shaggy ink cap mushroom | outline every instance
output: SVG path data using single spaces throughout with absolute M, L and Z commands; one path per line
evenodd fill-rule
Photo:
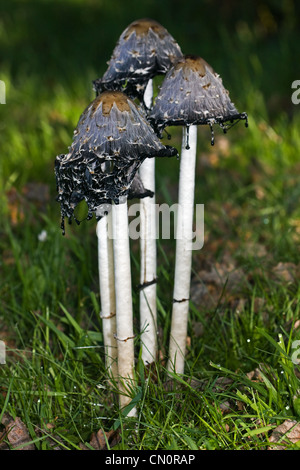
M 212 125 L 217 124 L 226 132 L 229 127 L 228 124 L 238 120 L 245 120 L 247 125 L 247 113 L 239 113 L 229 97 L 229 93 L 224 87 L 220 77 L 205 60 L 198 56 L 186 55 L 176 61 L 176 62 L 166 75 L 152 110 L 149 114 L 148 119 L 160 137 L 163 129 L 168 126 L 184 125 L 188 126 L 193 125 L 209 125 L 212 132 L 212 146 L 214 144 Z
M 127 197 L 129 200 L 136 199 L 142 199 L 148 197 L 154 197 L 154 192 L 150 190 L 145 188 L 143 183 L 138 173 L 136 173 L 129 188 Z M 101 204 L 97 208 L 95 215 L 97 220 L 98 220 L 109 213 L 111 209 L 111 203 L 107 203 Z
M 175 40 L 164 27 L 154 20 L 146 18 L 132 22 L 122 33 L 114 50 L 111 58 L 108 64 L 108 68 L 102 78 L 97 79 L 93 82 L 95 91 L 99 94 L 105 90 L 113 90 L 117 89 L 123 91 L 132 98 L 139 98 L 141 101 L 147 84 L 150 79 L 157 75 L 164 74 L 168 71 L 177 58 L 182 57 L 181 49 Z
M 133 179 L 129 189 L 128 195 L 128 199 L 134 199 L 136 198 L 141 199 L 147 197 L 152 197 L 154 196 L 154 192 L 145 188 L 143 183 L 138 173 L 136 173 Z
M 87 202 L 88 210 L 87 220 L 91 218 L 101 204 L 119 203 L 124 196 L 128 196 L 132 182 L 140 165 L 146 158 L 161 157 L 169 157 L 177 155 L 177 150 L 172 147 L 163 145 L 142 113 L 131 99 L 119 91 L 106 91 L 99 95 L 86 109 L 80 117 L 69 152 L 56 157 L 55 168 L 58 195 L 57 200 L 61 204 L 62 229 L 64 233 L 64 220 L 66 216 L 71 224 L 72 219 L 79 223 L 74 214 L 75 207 L 83 200 Z M 137 181 L 130 195 L 136 198 L 138 194 L 142 194 L 145 190 Z M 96 213 L 96 219 L 102 218 Z

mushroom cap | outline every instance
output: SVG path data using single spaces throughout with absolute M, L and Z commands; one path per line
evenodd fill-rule
M 141 199 L 147 197 L 152 197 L 154 196 L 154 192 L 145 188 L 140 176 L 139 173 L 136 173 L 133 179 L 129 189 L 128 195 L 128 199 L 133 199 L 137 198 Z
M 113 90 L 118 89 L 123 91 L 129 96 L 133 98 L 137 97 L 141 99 L 145 90 L 148 81 L 155 76 L 161 74 L 165 74 L 169 69 L 176 59 L 182 56 L 181 49 L 175 40 L 164 27 L 154 20 L 146 18 L 135 21 L 128 26 L 121 35 L 115 48 L 108 64 L 108 68 L 102 78 L 98 79 L 93 82 L 96 92 L 100 93 L 106 90 Z
M 165 77 L 155 103 L 152 110 L 149 114 L 148 119 L 159 134 L 166 126 L 183 125 L 195 125 L 212 124 L 217 123 L 221 125 L 226 122 L 238 119 L 246 119 L 246 113 L 239 113 L 229 98 L 229 93 L 224 87 L 220 77 L 204 59 L 198 56 L 186 55 L 178 60 L 168 72 Z
M 70 223 L 74 217 L 74 209 L 80 201 L 85 200 L 88 207 L 88 218 L 92 217 L 99 205 L 114 202 L 118 204 L 120 198 L 128 195 L 134 177 L 142 162 L 148 157 L 177 155 L 177 150 L 172 147 L 163 145 L 156 135 L 145 117 L 132 100 L 120 91 L 110 92 L 106 91 L 97 97 L 86 109 L 80 117 L 69 152 L 56 157 L 55 170 L 58 194 L 57 200 L 61 203 L 62 228 L 64 217 L 68 217 Z M 137 194 L 138 185 L 135 190 L 132 194 Z M 140 195 L 143 190 L 140 186 Z
M 139 173 L 136 173 L 129 188 L 128 195 L 128 199 L 134 199 L 138 198 L 139 199 L 147 197 L 152 197 L 154 196 L 154 192 L 145 188 L 141 179 L 139 175 Z M 107 203 L 101 204 L 97 207 L 96 214 L 96 218 L 99 220 L 102 216 L 107 214 L 110 212 L 111 208 L 111 203 Z M 122 202 L 121 199 L 120 202 Z

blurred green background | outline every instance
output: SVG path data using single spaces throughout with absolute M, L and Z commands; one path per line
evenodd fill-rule
M 186 1 L 168 0 L 123 1 L 111 0 L 67 0 L 63 2 L 56 0 L 0 0 L 0 79 L 6 82 L 6 105 L 0 105 L 1 159 L 1 186 L 7 189 L 12 182 L 19 187 L 30 179 L 49 182 L 53 186 L 52 173 L 54 155 L 65 152 L 80 114 L 94 96 L 91 81 L 103 74 L 118 37 L 131 21 L 143 17 L 151 17 L 166 27 L 179 43 L 184 53 L 200 54 L 222 76 L 225 87 L 229 89 L 232 99 L 240 111 L 248 111 L 256 123 L 262 117 L 272 125 L 280 115 L 291 119 L 297 109 L 291 102 L 291 83 L 300 76 L 300 65 L 298 60 L 300 8 L 299 2 L 288 0 L 282 2 L 278 0 L 241 2 L 237 0 L 222 2 L 215 0 Z

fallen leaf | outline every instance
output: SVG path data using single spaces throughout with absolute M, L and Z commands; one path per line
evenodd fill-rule
M 255 368 L 254 370 L 246 374 L 248 378 L 252 381 L 257 382 L 263 382 L 263 381 L 260 369 L 259 368 Z
M 11 445 L 11 447 L 17 450 L 35 450 L 34 444 L 28 442 L 32 440 L 26 427 L 19 417 L 15 417 L 15 421 L 8 413 L 4 413 L 1 423 L 5 426 L 5 430 L 8 440 Z
M 295 330 L 299 328 L 300 326 L 300 320 L 296 320 L 294 324 L 294 328 Z
M 21 222 L 23 222 L 25 218 L 24 210 L 21 206 L 20 196 L 17 191 L 13 186 L 6 194 L 7 198 L 7 202 L 9 215 L 11 224 L 14 226 Z
M 223 415 L 227 414 L 232 411 L 232 403 L 231 405 L 230 401 L 227 400 L 221 403 L 220 403 L 219 407 L 222 414 Z M 229 428 L 229 426 L 227 430 L 228 432 Z
M 25 215 L 31 213 L 30 206 L 32 204 L 36 207 L 41 211 L 44 211 L 50 199 L 50 189 L 48 185 L 40 183 L 33 182 L 29 182 L 19 191 L 14 187 L 10 188 L 6 193 L 9 215 L 11 223 L 14 226 L 21 223 L 25 220 Z
M 113 430 L 106 432 L 102 432 L 104 431 L 100 429 L 97 433 L 94 433 L 91 435 L 90 444 L 95 450 L 106 450 L 116 445 L 120 440 L 119 431 L 117 430 Z M 108 442 L 109 446 L 106 446 Z
M 270 442 L 274 443 L 278 443 L 278 445 L 268 447 L 269 450 L 284 450 L 288 445 L 292 443 L 294 444 L 300 441 L 300 423 L 294 420 L 290 420 L 286 420 L 276 428 L 273 431 L 270 437 Z
M 204 258 L 200 257 L 196 261 L 195 267 L 197 270 L 197 275 L 192 278 L 190 296 L 193 303 L 200 309 L 206 309 L 215 308 L 220 301 L 221 297 L 228 297 L 229 294 L 236 294 L 245 284 L 247 280 L 247 276 L 244 272 L 242 268 L 237 267 L 234 259 L 227 253 L 223 255 L 222 259 L 218 262 L 214 262 Z M 227 299 L 223 298 L 222 303 Z
M 46 426 L 46 428 L 50 430 L 55 428 L 55 425 L 52 423 L 47 423 Z
M 275 277 L 276 280 L 288 282 L 293 282 L 297 279 L 298 275 L 298 265 L 297 267 L 294 263 L 288 262 L 279 262 L 273 269 L 273 273 Z
M 237 399 L 236 404 L 238 411 L 245 411 L 245 406 L 243 402 L 238 400 Z

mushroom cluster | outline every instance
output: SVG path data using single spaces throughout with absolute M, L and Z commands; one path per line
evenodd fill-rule
M 130 389 L 134 381 L 134 344 L 132 294 L 127 199 L 140 198 L 140 251 L 141 255 L 140 280 L 140 324 L 142 348 L 142 358 L 145 364 L 155 361 L 157 356 L 156 267 L 156 216 L 153 206 L 155 202 L 155 157 L 171 157 L 178 154 L 177 149 L 161 144 L 162 131 L 169 126 L 183 126 L 183 132 L 180 165 L 177 228 L 176 250 L 172 318 L 170 337 L 168 370 L 183 374 L 186 343 L 192 257 L 192 238 L 197 140 L 197 125 L 209 125 L 211 130 L 211 143 L 214 143 L 213 125 L 217 124 L 226 132 L 233 123 L 244 119 L 247 126 L 247 113 L 240 113 L 231 101 L 219 75 L 199 56 L 183 55 L 179 45 L 163 26 L 153 20 L 147 18 L 133 22 L 124 30 L 119 39 L 103 76 L 93 81 L 96 98 L 87 107 L 80 117 L 68 154 L 56 156 L 55 169 L 58 195 L 57 199 L 61 207 L 61 227 L 65 231 L 64 220 L 80 222 L 75 215 L 76 206 L 82 201 L 86 202 L 88 209 L 87 219 L 97 218 L 99 281 L 106 366 L 111 376 L 118 380 L 120 393 L 120 406 L 124 407 L 130 404 Z M 153 105 L 153 78 L 158 75 L 165 75 Z M 129 409 L 128 414 L 135 415 L 136 411 L 134 405 Z
M 68 154 L 56 156 L 55 167 L 58 195 L 61 208 L 62 228 L 64 232 L 64 218 L 68 217 L 69 223 L 74 219 L 79 223 L 73 212 L 80 201 L 85 200 L 88 208 L 88 218 L 96 217 L 99 221 L 97 225 L 99 264 L 99 278 L 102 308 L 103 332 L 107 367 L 113 376 L 132 380 L 134 360 L 133 337 L 133 322 L 130 261 L 128 230 L 127 197 L 147 197 L 153 194 L 145 189 L 137 173 L 140 166 L 146 158 L 177 156 L 177 149 L 163 145 L 141 111 L 132 100 L 121 91 L 104 91 L 93 100 L 80 117 Z M 123 407 L 128 401 L 124 391 L 121 401 Z M 112 232 L 109 238 L 109 223 Z
M 93 82 L 96 93 L 101 93 L 105 90 L 121 90 L 133 99 L 138 99 L 146 110 L 151 110 L 153 94 L 152 79 L 158 75 L 164 75 L 178 59 L 183 56 L 180 48 L 176 41 L 164 27 L 152 19 L 144 18 L 133 22 L 123 31 L 113 52 L 106 71 L 103 76 Z M 140 295 L 139 301 L 140 307 L 139 311 L 142 349 L 142 359 L 147 366 L 157 359 L 157 328 L 156 267 L 156 243 L 155 182 L 155 159 L 147 158 L 140 167 L 139 172 L 141 184 L 153 193 L 153 197 L 145 197 L 140 202 Z
M 61 205 L 62 225 L 64 229 L 64 218 L 68 217 L 69 223 L 73 219 L 79 222 L 74 215 L 74 209 L 83 199 L 87 202 L 89 219 L 95 214 L 98 220 L 102 214 L 98 207 L 109 205 L 112 201 L 117 204 L 122 197 L 128 196 L 138 169 L 145 159 L 157 156 L 171 156 L 177 153 L 173 148 L 162 145 L 148 122 L 131 99 L 120 91 L 106 91 L 99 95 L 86 109 L 81 116 L 74 134 L 74 138 L 68 154 L 56 156 L 55 167 L 58 195 L 58 200 Z M 149 196 L 138 176 L 129 195 L 143 197 Z
M 235 106 L 230 100 L 229 93 L 224 87 L 221 78 L 203 58 L 199 56 L 185 55 L 176 62 L 166 75 L 155 103 L 148 117 L 159 136 L 164 128 L 168 126 L 184 126 L 180 165 L 178 203 L 180 209 L 177 218 L 177 234 L 181 234 L 176 241 L 175 269 L 172 316 L 169 351 L 168 369 L 183 374 L 187 330 L 192 259 L 192 249 L 194 204 L 195 172 L 197 144 L 197 125 L 209 125 L 211 130 L 211 144 L 214 145 L 213 125 L 217 124 L 226 132 L 229 126 L 240 120 L 245 120 L 245 125 L 248 125 L 247 114 L 238 112 Z

